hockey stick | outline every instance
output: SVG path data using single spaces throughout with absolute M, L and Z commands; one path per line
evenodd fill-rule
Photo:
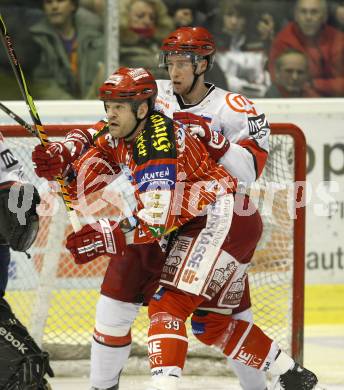
M 21 92 L 29 111 L 31 117 L 42 145 L 46 146 L 49 142 L 47 135 L 42 124 L 31 95 L 27 86 L 25 78 L 21 67 L 14 50 L 13 45 L 2 16 L 0 12 L 0 19 L 1 39 L 8 56 L 10 62 L 17 81 Z M 75 210 L 71 207 L 71 200 L 62 177 L 57 177 L 56 179 L 60 186 L 62 197 L 68 213 L 74 231 L 77 231 L 81 229 L 81 225 Z
M 13 119 L 20 125 L 23 127 L 33 135 L 35 136 L 39 136 L 38 135 L 34 128 L 30 125 L 24 120 L 16 114 L 10 109 L 6 106 L 0 102 L 0 109 L 3 111 Z
M 16 114 L 10 109 L 6 106 L 0 102 L 0 109 L 2 110 L 18 123 L 18 124 L 22 126 L 29 132 L 33 135 L 39 138 L 38 134 L 34 128 L 18 115 Z M 131 218 L 126 218 L 118 222 L 120 226 L 124 231 L 132 229 L 136 226 L 136 224 L 132 216 Z

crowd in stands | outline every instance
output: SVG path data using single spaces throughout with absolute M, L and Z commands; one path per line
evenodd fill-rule
M 118 8 L 119 34 L 120 47 L 113 49 L 119 51 L 119 65 L 149 67 L 157 78 L 166 78 L 165 70 L 158 67 L 158 55 L 162 38 L 177 27 L 201 25 L 209 29 L 215 37 L 218 49 L 213 68 L 206 79 L 220 87 L 252 97 L 344 97 L 344 0 L 125 0 L 120 0 Z M 14 46 L 35 99 L 92 99 L 97 97 L 97 88 L 105 77 L 106 49 L 106 22 L 112 19 L 106 0 L 0 0 L 2 13 L 14 42 Z M 0 100 L 20 99 L 20 94 L 6 56 L 5 50 L 0 49 Z

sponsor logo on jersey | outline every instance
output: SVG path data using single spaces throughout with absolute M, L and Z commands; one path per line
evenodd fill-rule
M 148 227 L 154 238 L 155 237 L 157 238 L 160 237 L 165 233 L 165 229 L 162 227 L 156 227 L 150 226 Z
M 184 236 L 178 236 L 174 243 L 170 252 L 164 264 L 162 272 L 161 277 L 163 281 L 172 282 L 174 281 L 178 272 L 181 269 L 189 249 L 193 242 L 193 238 Z
M 222 304 L 234 307 L 238 305 L 239 305 L 240 302 L 243 295 L 244 289 L 245 284 L 243 278 L 239 278 L 231 284 L 224 297 L 221 302 L 221 304 Z
M 206 290 L 211 278 L 210 272 L 212 273 L 213 271 L 204 272 L 205 269 L 211 270 L 216 264 L 221 246 L 228 232 L 230 225 L 233 204 L 231 196 L 223 196 L 218 201 L 213 204 L 209 205 L 206 227 L 202 229 L 189 253 L 180 279 L 178 282 L 178 287 L 183 290 L 196 294 L 200 294 L 201 292 Z M 208 297 L 205 293 L 204 296 L 211 299 L 212 295 Z
M 234 261 L 226 265 L 226 267 L 223 267 L 215 269 L 212 279 L 209 283 L 208 288 L 207 286 L 206 294 L 210 296 L 215 296 L 220 290 L 224 285 L 233 275 L 237 268 Z
M 249 134 L 252 137 L 256 139 L 260 139 L 266 136 L 266 135 L 269 131 L 269 124 L 264 114 L 261 114 L 261 115 L 248 118 Z
M 17 164 L 18 164 L 18 162 L 12 153 L 8 148 L 0 153 L 0 156 L 6 168 L 9 169 Z
M 206 228 L 202 230 L 193 249 L 192 250 L 191 255 L 187 263 L 184 272 L 185 274 L 189 268 L 197 270 L 200 266 L 200 264 L 204 258 L 204 255 L 207 251 L 209 245 L 213 246 L 217 246 L 222 239 L 222 237 L 226 228 L 226 222 L 223 216 L 229 214 L 227 209 L 228 207 L 224 208 L 227 213 L 223 213 L 223 208 L 216 203 L 211 206 L 211 211 L 208 215 L 207 223 Z
M 239 94 L 233 93 L 228 93 L 226 96 L 226 101 L 228 105 L 232 110 L 236 112 L 245 113 L 249 115 L 258 115 L 256 110 L 252 101 L 251 101 L 245 97 Z
M 173 123 L 172 120 L 156 112 L 149 117 L 145 128 L 136 139 L 133 150 L 133 154 L 134 160 L 137 165 L 142 165 L 149 161 L 170 158 L 174 159 L 177 157 L 176 148 L 176 142 Z
M 138 157 L 147 157 L 148 155 L 148 146 L 147 148 L 148 141 L 148 137 L 145 137 L 146 133 L 146 132 L 144 129 L 138 136 L 135 143 L 136 145 Z
M 151 116 L 152 126 L 153 130 L 153 134 L 151 135 L 153 148 L 157 150 L 158 151 L 162 151 L 166 153 L 170 151 L 172 147 L 172 144 L 169 139 L 169 135 L 167 131 L 167 126 L 166 124 L 163 116 L 157 114 Z
M 162 164 L 160 165 L 150 165 L 141 170 L 137 171 L 135 174 L 135 178 L 139 188 L 139 192 L 144 192 L 148 190 L 154 190 L 158 189 L 171 190 L 175 188 L 176 176 L 176 168 L 174 164 Z

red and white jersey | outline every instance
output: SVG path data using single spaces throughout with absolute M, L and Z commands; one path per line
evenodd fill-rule
M 265 117 L 250 100 L 239 94 L 228 92 L 209 84 L 209 89 L 205 97 L 198 104 L 185 104 L 180 96 L 174 94 L 171 81 L 165 80 L 157 80 L 158 92 L 155 109 L 173 119 L 173 112 L 184 111 L 191 112 L 204 118 L 213 130 L 221 132 L 231 143 L 230 148 L 219 161 L 231 175 L 237 178 L 239 182 L 249 185 L 259 177 L 267 160 L 269 147 L 268 141 L 270 132 L 269 125 Z M 107 119 L 103 119 L 87 130 L 73 130 L 65 140 L 74 142 L 75 146 L 73 150 L 80 154 L 92 146 L 94 135 L 103 129 L 107 123 Z M 127 202 L 128 207 L 133 211 L 137 205 L 133 195 L 133 188 L 127 180 L 131 175 L 126 165 L 120 164 L 123 174 L 116 180 L 116 188 L 125 194 L 124 198 Z
M 269 124 L 264 114 L 259 111 L 252 101 L 239 94 L 223 90 L 211 84 L 207 84 L 209 88 L 207 93 L 199 103 L 195 104 L 185 104 L 180 96 L 174 94 L 171 81 L 167 80 L 158 80 L 158 94 L 156 102 L 155 109 L 172 118 L 174 112 L 183 111 L 202 116 L 208 123 L 211 129 L 220 132 L 231 142 L 231 146 L 225 155 L 219 161 L 227 170 L 241 182 L 249 184 L 255 181 L 261 174 L 267 159 L 269 150 L 269 145 L 268 141 L 270 132 Z
M 9 147 L 6 143 L 1 133 L 0 134 L 0 184 L 7 182 L 21 182 L 25 181 L 23 169 L 22 165 L 18 161 Z
M 142 223 L 142 227 L 146 237 L 140 242 L 149 242 L 166 234 L 185 224 L 196 216 L 203 215 L 206 206 L 215 202 L 218 196 L 235 191 L 236 182 L 221 165 L 217 165 L 209 156 L 205 147 L 200 140 L 193 137 L 175 122 L 161 113 L 153 112 L 148 118 L 144 128 L 132 143 L 127 143 L 123 139 L 113 138 L 109 132 L 106 126 L 96 139 L 94 144 L 74 165 L 78 172 L 86 168 L 85 177 L 83 184 L 87 192 L 100 174 L 111 175 L 111 166 L 118 165 L 128 167 L 130 171 L 131 185 L 135 187 L 135 195 L 138 205 L 136 214 Z M 139 230 L 136 237 L 140 238 Z M 94 191 L 100 187 L 93 187 Z

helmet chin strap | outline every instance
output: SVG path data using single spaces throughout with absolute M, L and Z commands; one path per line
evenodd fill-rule
M 125 141 L 129 141 L 129 138 L 135 133 L 137 129 L 140 124 L 145 118 L 139 119 L 136 115 L 136 124 L 131 132 L 125 137 L 124 138 Z
M 191 86 L 186 94 L 187 94 L 187 95 L 191 93 L 195 87 L 196 84 L 200 76 L 201 75 L 205 73 L 205 71 L 200 73 L 201 74 L 197 74 L 195 73 L 196 71 L 197 65 L 195 65 L 194 68 L 194 79 Z
M 198 75 L 194 73 L 194 79 L 191 86 L 186 94 L 187 94 L 187 95 L 191 93 L 194 88 L 196 84 L 198 79 L 199 79 L 199 75 Z
M 137 115 L 138 111 L 138 106 L 134 111 L 134 112 L 136 120 L 136 124 L 131 132 L 125 137 L 124 138 L 125 141 L 128 141 L 128 137 L 129 139 L 136 131 L 141 122 L 147 118 L 150 112 L 150 105 L 148 102 L 148 110 L 146 115 L 141 119 L 139 119 Z

